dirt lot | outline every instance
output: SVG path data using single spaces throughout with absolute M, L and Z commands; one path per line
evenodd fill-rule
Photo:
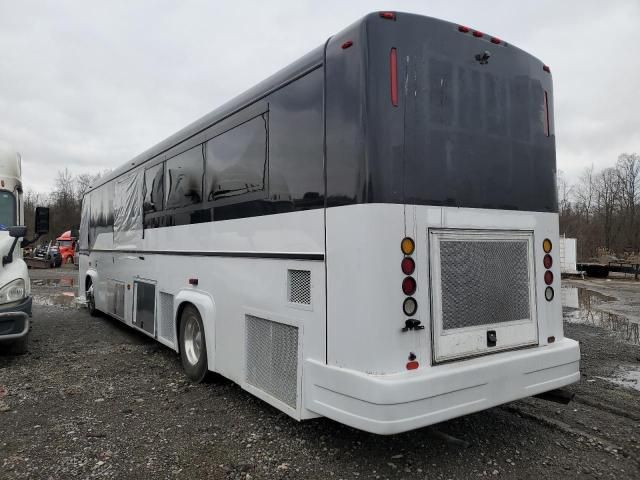
M 583 379 L 570 388 L 577 396 L 568 407 L 531 398 L 410 433 L 388 437 L 367 434 L 324 419 L 298 423 L 218 376 L 202 385 L 191 385 L 183 376 L 178 357 L 168 349 L 110 319 L 90 317 L 85 310 L 73 307 L 74 270 L 32 271 L 35 304 L 31 353 L 23 356 L 0 355 L 0 479 L 29 478 L 58 479 L 75 478 L 283 478 L 392 478 L 466 479 L 478 477 L 507 478 L 640 478 L 640 351 L 638 329 L 640 310 L 640 282 L 621 280 L 569 281 L 565 290 L 567 304 L 578 308 L 565 308 L 566 335 L 581 341 Z M 454 443 L 446 434 L 464 441 Z

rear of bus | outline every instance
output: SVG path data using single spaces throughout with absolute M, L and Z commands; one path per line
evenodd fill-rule
M 326 212 L 327 312 L 327 345 L 325 362 L 309 360 L 305 363 L 305 406 L 310 410 L 364 430 L 385 434 L 409 430 L 565 386 L 579 380 L 579 346 L 563 335 L 561 304 L 552 82 L 549 68 L 536 58 L 501 39 L 465 26 L 416 15 L 385 12 L 371 15 L 332 38 L 326 47 L 326 163 L 328 208 Z

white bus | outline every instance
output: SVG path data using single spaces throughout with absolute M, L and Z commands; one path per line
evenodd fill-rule
M 179 352 L 187 376 L 200 382 L 208 371 L 217 372 L 298 420 L 324 416 L 366 431 L 387 434 L 406 431 L 561 387 L 579 380 L 579 345 L 563 335 L 557 250 L 558 232 L 551 74 L 547 66 L 509 43 L 463 26 L 411 14 L 378 11 L 363 18 L 293 64 L 128 162 L 95 185 L 84 198 L 80 237 L 79 284 L 85 289 L 89 309 L 103 311 Z

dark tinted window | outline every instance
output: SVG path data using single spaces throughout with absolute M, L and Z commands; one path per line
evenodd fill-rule
M 145 178 L 144 207 L 144 212 L 151 212 L 160 211 L 163 209 L 164 193 L 164 164 L 161 163 L 145 170 Z
M 166 161 L 166 208 L 177 208 L 196 204 L 202 201 L 203 159 L 202 147 L 203 146 L 199 145 Z
M 317 69 L 283 88 L 269 98 L 269 199 L 276 212 L 280 212 L 324 206 L 323 158 L 322 91 L 323 69 Z
M 0 230 L 4 227 L 9 227 L 15 225 L 16 211 L 16 205 L 15 198 L 11 192 L 5 191 L 0 191 Z
M 109 182 L 89 193 L 90 204 L 89 239 L 91 247 L 99 234 L 113 232 L 113 222 L 114 218 L 113 205 L 115 182 Z
M 206 173 L 206 189 L 208 201 L 219 200 L 226 198 L 250 194 L 256 192 L 265 192 L 265 177 L 267 165 L 267 114 L 262 114 L 206 142 L 206 154 L 207 160 Z

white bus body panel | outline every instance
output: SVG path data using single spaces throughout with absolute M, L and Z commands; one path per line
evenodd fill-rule
M 317 210 L 144 230 L 140 251 L 114 248 L 112 234 L 99 234 L 90 254 L 80 254 L 79 284 L 83 289 L 88 275 L 94 284 L 96 308 L 134 327 L 134 281 L 150 282 L 156 285 L 156 324 L 153 332 L 137 329 L 177 351 L 179 347 L 176 320 L 180 307 L 186 302 L 195 305 L 202 317 L 205 330 L 209 370 L 217 372 L 297 419 L 317 417 L 315 413 L 304 410 L 302 400 L 303 352 L 311 358 L 324 362 L 326 357 L 325 273 L 324 262 L 324 210 Z M 246 321 L 247 316 L 268 320 L 276 324 L 291 325 L 297 329 L 299 345 L 297 362 L 296 403 L 293 407 L 247 382 Z M 300 305 L 288 301 L 288 270 L 310 272 L 310 296 L 308 304 Z M 123 318 L 113 312 L 108 292 L 110 281 L 125 284 Z M 288 258 L 257 258 L 233 256 L 239 254 L 291 255 L 292 257 L 310 255 L 319 256 L 320 260 Z M 171 298 L 171 316 L 163 315 L 162 303 Z M 189 285 L 189 279 L 198 279 L 197 286 Z
M 307 409 L 360 429 L 383 434 L 396 433 L 424 426 L 567 385 L 579 380 L 579 348 L 577 342 L 563 338 L 560 294 L 552 302 L 545 301 L 541 244 L 546 237 L 558 245 L 558 220 L 556 214 L 441 207 L 364 204 L 327 210 L 327 333 L 328 355 L 326 364 L 307 358 L 304 395 Z M 433 346 L 440 343 L 433 320 L 429 245 L 428 236 L 432 230 L 496 232 L 522 232 L 531 239 L 535 253 L 532 258 L 534 330 L 523 332 L 528 347 L 497 353 L 487 349 L 475 358 L 459 358 L 449 363 L 437 363 Z M 416 317 L 426 329 L 405 332 L 401 330 L 406 318 L 402 311 L 403 302 L 400 241 L 406 234 L 416 241 L 414 277 L 418 285 L 415 297 L 420 305 Z M 463 351 L 474 352 L 475 337 L 458 336 Z M 406 365 L 412 353 L 421 367 L 407 372 Z M 558 267 L 556 263 L 552 268 L 556 292 L 560 287 Z

